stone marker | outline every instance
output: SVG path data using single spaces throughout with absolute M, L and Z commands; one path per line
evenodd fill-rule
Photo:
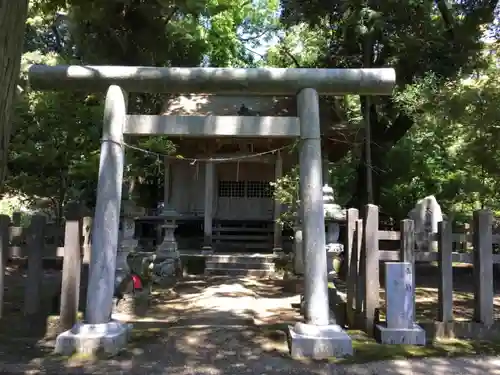
M 409 212 L 408 217 L 415 221 L 415 239 L 418 252 L 419 251 L 437 251 L 437 241 L 432 241 L 431 235 L 438 232 L 438 223 L 443 221 L 443 216 L 441 208 L 436 199 L 433 195 L 424 198 L 418 201 L 414 209 Z
M 386 314 L 387 318 L 386 326 L 381 324 L 376 325 L 375 336 L 378 341 L 384 344 L 398 344 L 425 345 L 426 341 L 425 331 L 421 327 L 414 323 L 414 308 L 413 269 L 412 264 L 408 262 L 386 262 L 385 267 Z

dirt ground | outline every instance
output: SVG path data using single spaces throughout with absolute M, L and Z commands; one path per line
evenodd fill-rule
M 24 289 L 24 271 L 17 269 L 9 268 L 5 280 L 6 286 L 4 315 L 0 321 L 0 360 L 9 363 L 21 363 L 31 370 L 42 368 L 59 368 L 63 363 L 66 371 L 101 371 L 105 368 L 107 373 L 126 371 L 142 373 L 155 373 L 168 367 L 170 374 L 183 374 L 189 368 L 205 369 L 203 373 L 233 374 L 240 373 L 240 368 L 262 367 L 262 374 L 267 367 L 293 370 L 307 365 L 294 362 L 288 356 L 288 347 L 284 331 L 287 323 L 292 324 L 300 319 L 299 311 L 293 307 L 298 304 L 300 298 L 294 285 L 280 280 L 232 279 L 221 277 L 195 277 L 183 279 L 175 288 L 169 290 L 155 289 L 147 306 L 142 302 L 128 308 L 126 300 L 114 317 L 132 322 L 134 327 L 129 346 L 123 353 L 112 359 L 101 359 L 97 369 L 86 359 L 76 355 L 70 358 L 63 358 L 52 354 L 58 330 L 57 317 L 49 315 L 47 309 L 39 316 L 26 319 L 23 315 Z M 57 287 L 57 272 L 47 272 L 43 288 L 44 308 L 48 309 L 50 300 Z
M 134 327 L 128 348 L 119 356 L 91 361 L 87 358 L 76 356 L 65 358 L 52 354 L 56 336 L 59 331 L 56 317 L 49 315 L 50 300 L 58 286 L 58 271 L 46 271 L 43 287 L 43 314 L 27 319 L 23 316 L 24 286 L 25 275 L 22 269 L 8 268 L 6 279 L 4 314 L 0 321 L 0 362 L 11 364 L 8 372 L 33 373 L 44 371 L 48 373 L 109 374 L 127 372 L 141 374 L 207 374 L 228 375 L 248 373 L 257 374 L 286 373 L 313 374 L 334 373 L 329 362 L 294 361 L 289 358 L 286 327 L 301 319 L 298 308 L 303 283 L 299 280 L 285 280 L 213 277 L 189 277 L 182 280 L 172 289 L 155 289 L 148 304 L 141 302 L 131 305 L 127 301 L 116 310 L 115 318 L 132 322 Z M 417 319 L 432 320 L 436 315 L 437 279 L 427 275 L 422 281 L 417 278 Z M 459 273 L 455 279 L 455 302 L 457 319 L 469 319 L 473 313 L 472 280 Z M 377 357 L 374 353 L 388 352 L 387 346 L 375 344 L 350 332 L 356 351 L 365 352 L 374 359 L 412 357 L 412 348 L 398 347 L 396 356 Z M 497 316 L 500 320 L 500 296 L 498 287 L 495 302 Z M 421 352 L 422 356 L 440 355 L 435 349 Z M 474 348 L 467 354 L 484 353 L 484 348 Z M 447 356 L 450 348 L 439 347 L 441 355 Z M 337 372 L 341 374 L 350 374 L 354 372 Z M 5 369 L 0 364 L 0 374 Z M 403 374 L 398 371 L 389 374 Z M 377 372 L 359 372 L 369 374 Z

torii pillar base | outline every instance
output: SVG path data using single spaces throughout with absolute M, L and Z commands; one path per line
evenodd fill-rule
M 87 355 L 95 355 L 99 353 L 104 353 L 108 355 L 116 355 L 127 346 L 132 325 L 115 321 L 99 324 L 92 324 L 78 323 L 70 330 L 63 332 L 56 338 L 55 353 L 66 356 L 69 356 L 75 353 L 79 353 Z

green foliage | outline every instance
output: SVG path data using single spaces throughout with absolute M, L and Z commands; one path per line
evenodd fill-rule
M 383 212 L 396 218 L 403 218 L 420 197 L 435 194 L 446 212 L 464 216 L 480 206 L 499 210 L 499 189 L 500 89 L 497 45 L 485 47 L 480 37 L 491 24 L 495 33 L 494 9 L 497 2 L 462 1 L 443 7 L 443 1 L 390 0 L 385 2 L 270 0 L 130 0 L 32 0 L 28 18 L 23 65 L 34 62 L 53 64 L 60 62 L 165 66 L 227 66 L 326 67 L 395 66 L 399 85 L 393 96 L 373 99 L 371 122 L 374 178 Z M 96 186 L 102 114 L 102 94 L 86 95 L 30 92 L 21 73 L 21 85 L 26 89 L 17 106 L 7 191 L 50 199 L 57 211 L 68 199 L 80 198 L 92 204 Z M 160 200 L 163 181 L 163 158 L 155 153 L 175 155 L 177 146 L 165 137 L 126 138 L 128 144 L 154 152 L 150 154 L 127 148 L 126 177 L 136 185 L 135 195 L 142 199 L 140 205 L 153 206 Z M 365 171 L 362 144 L 350 144 L 330 166 L 330 181 L 338 203 L 353 205 L 362 201 Z M 275 183 L 275 196 L 291 209 L 280 219 L 287 224 L 293 223 L 298 201 L 298 167 Z M 364 124 L 364 98 L 348 95 L 331 101 L 339 118 L 356 128 Z M 161 114 L 166 96 L 134 94 L 128 98 L 131 113 Z M 274 38 L 280 41 L 268 50 L 264 61 L 259 61 L 251 51 Z M 277 19 L 280 7 L 282 25 Z
M 299 204 L 300 204 L 299 185 L 299 178 L 300 168 L 296 166 L 276 181 L 272 183 L 274 190 L 274 197 L 282 203 L 287 209 L 282 212 L 280 216 L 279 221 L 282 225 L 291 227 L 296 223 Z M 340 204 L 345 205 L 351 196 L 352 186 L 354 182 L 354 172 L 356 161 L 351 159 L 350 155 L 343 162 L 329 166 L 328 174 L 329 178 L 327 182 L 334 190 L 335 201 Z
M 463 79 L 452 79 L 442 82 L 433 74 L 429 74 L 396 95 L 395 100 L 402 111 L 410 115 L 418 126 L 414 127 L 388 154 L 385 187 L 382 197 L 382 204 L 385 209 L 400 217 L 412 207 L 417 199 L 430 194 L 436 195 L 445 212 L 454 213 L 459 219 L 471 215 L 472 211 L 484 207 L 499 211 L 498 183 L 500 175 L 499 165 L 500 151 L 497 145 L 500 125 L 500 86 L 497 51 L 489 49 L 488 65 L 483 69 L 476 70 L 475 74 Z
M 432 73 L 438 86 L 444 82 L 458 80 L 488 65 L 482 54 L 483 43 L 481 39 L 486 29 L 494 23 L 497 1 L 487 2 L 468 1 L 452 2 L 449 6 L 443 1 L 392 0 L 388 1 L 321 1 L 283 0 L 282 22 L 287 26 L 286 33 L 294 35 L 285 37 L 269 55 L 269 62 L 289 66 L 294 62 L 303 66 L 336 68 L 379 67 L 390 66 L 395 68 L 399 93 L 403 92 Z M 383 204 L 385 193 L 393 188 L 387 175 L 391 169 L 389 157 L 391 150 L 415 124 L 415 117 L 395 101 L 396 97 L 376 97 L 370 105 L 370 118 L 363 118 L 364 123 L 369 122 L 371 137 L 374 203 Z M 356 206 L 366 203 L 367 188 L 365 155 L 361 154 L 356 172 L 356 184 L 350 204 Z M 357 122 L 366 114 L 356 110 L 364 108 L 364 98 L 360 98 L 359 105 L 353 101 L 339 101 L 345 114 L 338 117 Z M 343 158 L 352 148 L 346 147 L 344 153 L 339 153 L 336 158 Z
M 42 0 L 34 2 L 34 9 L 38 12 L 52 15 L 62 10 L 67 13 L 66 22 L 71 28 L 71 40 L 77 48 L 77 56 L 84 61 L 102 64 L 150 65 L 155 66 L 198 66 L 203 63 L 213 66 L 244 66 L 252 61 L 246 50 L 245 41 L 250 40 L 260 42 L 268 36 L 257 38 L 263 29 L 272 27 L 276 22 L 278 0 L 184 0 L 180 1 L 164 0 L 155 1 L 137 0 L 130 1 L 112 0 L 104 2 L 96 0 Z
M 31 0 L 27 22 L 21 82 L 25 90 L 16 107 L 15 132 L 13 136 L 9 165 L 10 174 L 7 191 L 26 194 L 33 200 L 40 198 L 48 199 L 57 216 L 65 202 L 71 199 L 80 199 L 92 205 L 95 198 L 100 142 L 103 98 L 101 94 L 88 95 L 47 92 L 31 92 L 26 84 L 26 67 L 32 63 L 56 64 L 61 63 L 83 63 L 156 66 L 251 66 L 256 64 L 247 46 L 255 47 L 269 39 L 276 22 L 278 0 L 210 0 L 156 1 L 134 0 L 125 2 L 120 0 L 101 1 L 93 0 Z M 160 201 L 163 181 L 163 158 L 156 154 L 173 154 L 177 148 L 167 137 L 131 137 L 125 141 L 131 145 L 151 152 L 143 152 L 133 148 L 127 148 L 125 179 L 136 188 L 134 195 L 142 197 L 139 204 L 152 208 Z M 135 113 L 160 114 L 167 97 L 159 95 L 132 94 L 129 98 L 129 112 Z
M 10 175 L 7 188 L 14 193 L 22 193 L 30 197 L 49 198 L 52 202 L 52 207 L 57 217 L 61 214 L 62 207 L 68 199 L 88 199 L 95 190 L 97 173 L 99 140 L 101 132 L 102 108 L 99 101 L 92 100 L 89 96 L 73 93 L 27 91 L 17 102 L 9 165 Z M 61 61 L 56 55 L 50 54 L 38 58 L 33 54 L 26 54 L 23 59 L 23 66 L 35 63 L 55 64 Z
M 293 227 L 297 219 L 298 208 L 300 203 L 299 190 L 299 168 L 296 166 L 289 172 L 285 174 L 280 178 L 273 182 L 272 185 L 274 188 L 274 197 L 282 203 L 287 209 L 283 211 L 278 219 L 282 226 L 286 226 Z

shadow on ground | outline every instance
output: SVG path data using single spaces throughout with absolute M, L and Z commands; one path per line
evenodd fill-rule
M 301 319 L 298 311 L 290 306 L 297 300 L 301 282 L 296 280 L 272 280 L 240 279 L 220 277 L 194 277 L 184 279 L 174 288 L 168 290 L 156 289 L 147 308 L 146 318 L 130 317 L 134 325 L 129 346 L 119 355 L 112 358 L 91 358 L 75 355 L 69 358 L 52 355 L 55 336 L 57 332 L 57 321 L 50 317 L 51 324 L 45 324 L 45 335 L 27 335 L 25 330 L 16 331 L 16 324 L 22 325 L 25 320 L 19 312 L 6 314 L 0 321 L 0 346 L 1 360 L 0 373 L 35 373 L 39 372 L 67 374 L 110 374 L 128 372 L 132 374 L 167 374 L 171 375 L 204 374 L 227 375 L 248 374 L 367 374 L 406 375 L 433 374 L 439 371 L 451 372 L 494 373 L 486 369 L 485 364 L 471 360 L 458 360 L 460 368 L 455 370 L 441 359 L 435 359 L 433 363 L 396 361 L 367 365 L 338 365 L 334 360 L 324 361 L 292 360 L 288 355 L 287 326 Z M 456 345 L 450 347 L 434 345 L 424 350 L 409 346 L 388 347 L 376 344 L 359 333 L 351 332 L 357 353 L 355 357 L 344 362 L 353 362 L 421 356 L 488 353 L 491 347 L 468 347 L 452 352 Z M 11 290 L 10 298 L 17 294 Z
M 428 263 L 417 265 L 416 272 L 416 308 L 415 317 L 418 322 L 427 322 L 436 320 L 438 312 L 438 297 L 439 271 L 437 267 Z M 473 319 L 474 305 L 474 292 L 475 285 L 472 265 L 465 265 L 453 267 L 453 311 L 455 319 L 461 321 Z M 493 279 L 494 293 L 494 318 L 500 321 L 500 277 Z M 380 303 L 382 307 L 382 314 L 385 310 L 385 282 L 383 272 L 384 267 L 381 264 L 380 271 Z M 346 284 L 338 279 L 336 282 L 336 288 L 345 293 L 346 291 Z

